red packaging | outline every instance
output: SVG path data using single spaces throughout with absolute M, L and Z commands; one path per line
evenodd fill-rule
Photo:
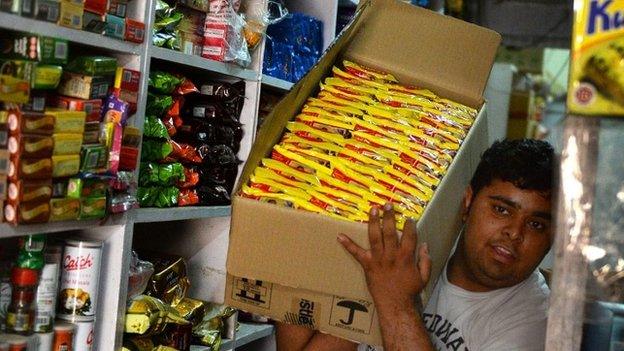
M 23 159 L 19 157 L 11 157 L 10 159 L 8 176 L 10 181 L 25 180 L 44 180 L 52 178 L 53 168 L 52 158 L 32 159 Z
M 124 18 L 126 17 L 127 7 L 127 0 L 110 0 L 110 2 L 108 10 L 108 14 L 115 15 L 115 16 Z
M 125 146 L 122 146 L 120 151 L 119 160 L 119 169 L 126 171 L 135 171 L 138 161 L 139 152 L 138 148 Z
M 186 206 L 195 205 L 199 203 L 199 197 L 195 189 L 182 189 L 178 197 L 178 206 Z
M 53 191 L 52 180 L 34 181 L 30 181 L 18 180 L 14 182 L 10 182 L 8 189 L 8 199 L 11 201 L 23 202 L 40 201 L 49 201 L 52 196 Z
M 104 15 L 107 13 L 108 7 L 108 0 L 85 0 L 84 5 L 84 10 L 99 14 L 100 15 Z
M 134 20 L 130 19 L 126 19 L 126 23 L 125 40 L 138 43 L 143 43 L 145 36 L 145 27 L 144 23 Z
M 99 122 L 101 117 L 102 99 L 95 99 L 87 100 L 64 96 L 58 96 L 56 106 L 60 108 L 72 111 L 84 111 L 86 114 L 86 123 L 91 122 Z
M 223 23 L 212 22 L 207 21 L 204 27 L 204 37 L 202 53 L 202 57 L 219 61 L 223 61 L 225 57 L 227 46 L 227 41 L 228 25 Z
M 12 224 L 20 224 L 45 223 L 49 221 L 51 209 L 48 201 L 36 201 L 23 203 L 8 201 L 4 208 L 5 221 Z
M 116 84 L 116 88 L 119 83 L 118 89 L 134 92 L 138 92 L 139 88 L 140 78 L 141 73 L 138 71 L 120 67 L 117 71 Z
M 119 169 L 120 159 L 120 155 L 122 142 L 123 132 L 123 128 L 120 124 L 116 124 L 114 128 L 109 154 L 108 163 L 108 170 L 112 173 L 116 173 Z
M 9 134 L 14 135 L 24 133 L 46 135 L 52 135 L 55 128 L 55 117 L 51 115 L 47 115 L 44 113 L 21 112 L 14 110 L 9 111 L 7 124 L 9 128 Z

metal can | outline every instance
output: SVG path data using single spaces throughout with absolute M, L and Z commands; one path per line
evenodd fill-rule
M 95 341 L 94 327 L 95 321 L 87 321 L 85 322 L 73 322 L 76 328 L 74 336 L 74 351 L 90 351 L 93 349 L 94 339 Z
M 73 343 L 75 327 L 72 323 L 64 323 L 60 322 L 55 324 L 54 329 L 54 340 L 52 348 L 52 351 L 73 351 Z
M 97 299 L 101 261 L 102 247 L 102 242 L 74 240 L 67 240 L 62 260 L 60 289 L 59 296 L 59 307 L 57 317 L 65 320 L 76 321 L 92 321 L 95 317 L 97 306 Z
M 37 350 L 40 351 L 51 351 L 53 346 L 54 338 L 54 334 L 55 333 L 52 332 L 48 333 L 39 333 L 35 335 L 38 337 L 38 346 Z

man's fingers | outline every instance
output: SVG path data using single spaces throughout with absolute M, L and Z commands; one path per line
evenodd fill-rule
M 416 222 L 411 218 L 405 222 L 403 232 L 400 243 L 400 248 L 403 254 L 407 257 L 413 257 L 417 246 L 418 239 L 416 227 Z
M 379 207 L 373 206 L 370 211 L 369 216 L 368 231 L 369 237 L 369 241 L 371 249 L 373 256 L 379 257 L 383 251 L 384 246 L 382 238 L 382 233 L 380 224 L 379 213 Z
M 369 256 L 365 250 L 355 243 L 349 238 L 345 235 L 339 233 L 337 239 L 350 254 L 364 267 L 368 266 Z
M 396 228 L 396 224 L 395 215 L 392 203 L 386 203 L 384 206 L 384 210 L 382 222 L 382 228 L 384 248 L 384 253 L 387 255 L 395 255 L 398 247 L 398 240 Z
M 418 268 L 423 284 L 426 285 L 430 279 L 431 269 L 431 259 L 429 255 L 428 247 L 425 242 L 419 249 L 418 260 Z

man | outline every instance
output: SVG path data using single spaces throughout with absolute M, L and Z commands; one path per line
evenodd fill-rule
M 407 221 L 401 238 L 397 235 L 392 207 L 385 205 L 382 216 L 379 209 L 373 208 L 370 213 L 369 234 L 371 250 L 364 250 L 343 234 L 337 239 L 363 267 L 369 288 L 378 312 L 385 351 L 408 350 L 471 350 L 475 351 L 528 350 L 544 350 L 549 289 L 537 268 L 552 244 L 551 205 L 553 162 L 553 149 L 548 143 L 532 140 L 496 142 L 485 152 L 465 194 L 463 202 L 464 229 L 456 249 L 439 279 L 423 314 L 419 315 L 412 303 L 428 282 L 431 264 L 426 244 L 420 245 L 416 258 L 417 240 L 416 227 L 414 221 Z M 368 349 L 366 345 L 359 345 L 300 327 L 280 324 L 277 329 L 278 351 L 306 350 L 349 351 Z

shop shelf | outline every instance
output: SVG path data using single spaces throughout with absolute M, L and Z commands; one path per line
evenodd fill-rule
M 231 350 L 245 345 L 270 335 L 273 333 L 274 328 L 272 325 L 264 324 L 240 323 L 239 329 L 236 335 L 235 339 L 224 339 L 221 345 L 221 350 Z M 209 351 L 210 348 L 203 346 L 191 345 L 191 351 Z
M 66 40 L 88 46 L 100 48 L 104 48 L 109 51 L 135 55 L 140 55 L 142 45 L 107 37 L 103 35 L 81 30 L 63 27 L 50 22 L 41 21 L 22 17 L 12 14 L 4 13 L 0 12 L 0 28 L 26 32 L 37 33 Z
M 52 233 L 72 231 L 88 229 L 97 227 L 101 227 L 121 225 L 125 225 L 128 220 L 129 213 L 111 216 L 104 220 L 93 220 L 52 222 L 39 224 L 21 225 L 16 226 L 6 223 L 0 223 L 0 239 L 18 236 L 37 234 L 48 234 Z
M 161 60 L 171 62 L 214 72 L 247 80 L 258 80 L 258 73 L 252 70 L 242 68 L 234 64 L 225 63 L 204 58 L 200 56 L 190 55 L 184 53 L 169 49 L 152 46 L 150 48 L 150 54 L 151 58 L 155 58 Z
M 263 75 L 262 78 L 262 83 L 265 85 L 282 90 L 283 90 L 287 91 L 291 89 L 294 84 L 294 83 L 280 79 L 272 77 L 267 75 Z
M 231 212 L 231 206 L 190 206 L 188 207 L 164 208 L 142 208 L 135 210 L 133 214 L 135 223 L 158 222 L 199 219 L 205 218 L 224 217 L 229 216 Z

